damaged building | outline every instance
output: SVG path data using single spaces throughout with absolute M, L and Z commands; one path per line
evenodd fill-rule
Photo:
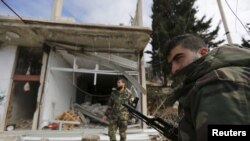
M 117 77 L 122 76 L 126 77 L 128 84 L 127 88 L 131 91 L 134 96 L 139 97 L 139 102 L 136 109 L 146 115 L 147 112 L 145 70 L 143 56 L 143 51 L 150 39 L 151 30 L 141 26 L 110 26 L 104 25 L 82 24 L 54 21 L 45 21 L 10 18 L 2 17 L 0 20 L 0 64 L 1 68 L 0 81 L 0 131 L 25 130 L 51 130 L 55 128 L 58 130 L 70 130 L 73 128 L 93 128 L 104 127 L 108 124 L 100 119 L 107 107 L 106 105 L 112 89 L 116 87 L 116 81 Z M 142 128 L 146 126 L 139 120 L 130 125 Z
M 33 129 L 42 128 L 43 121 L 54 118 L 65 110 L 70 108 L 75 103 L 80 104 L 88 102 L 91 104 L 100 103 L 101 105 L 106 104 L 112 90 L 116 85 L 116 80 L 118 76 L 125 76 L 128 81 L 128 88 L 135 96 L 140 97 L 139 109 L 143 107 L 142 97 L 146 90 L 140 85 L 143 80 L 143 72 L 142 52 L 149 39 L 150 30 L 143 28 L 123 27 L 119 26 L 115 27 L 87 25 L 76 25 L 39 21 L 26 20 L 23 24 L 19 20 L 11 19 L 1 19 L 1 32 L 3 33 L 1 39 L 2 44 L 1 51 L 1 69 L 4 73 L 6 78 L 8 72 L 10 88 L 1 90 L 3 99 L 7 103 L 8 108 L 4 107 L 7 114 L 3 113 L 9 121 L 17 119 L 28 119 L 32 116 L 33 120 L 32 125 Z M 11 40 L 6 40 L 7 36 Z

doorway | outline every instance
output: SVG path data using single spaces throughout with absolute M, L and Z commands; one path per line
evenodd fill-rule
M 10 99 L 8 107 L 6 124 L 6 130 L 10 130 L 7 127 L 12 126 L 12 129 L 18 130 L 31 129 L 32 127 L 32 122 L 34 113 L 36 109 L 36 104 L 38 92 L 38 89 L 40 85 L 40 76 L 42 63 L 42 50 L 41 48 L 37 48 L 19 47 L 18 49 L 18 53 L 16 61 L 15 73 L 14 73 Z

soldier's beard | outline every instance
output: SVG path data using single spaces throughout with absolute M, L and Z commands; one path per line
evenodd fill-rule
M 117 87 L 117 91 L 118 89 L 119 91 L 123 89 L 123 86 L 119 86 L 121 87 Z

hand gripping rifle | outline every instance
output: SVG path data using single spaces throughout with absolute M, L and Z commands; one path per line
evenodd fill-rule
M 160 118 L 156 117 L 158 118 L 151 118 L 147 117 L 136 110 L 131 106 L 127 104 L 123 104 L 123 106 L 125 106 L 132 115 L 140 119 L 144 122 L 151 127 L 155 129 L 163 135 L 169 139 L 174 140 L 172 141 L 176 141 L 178 138 L 178 129 L 172 125 L 166 122 Z

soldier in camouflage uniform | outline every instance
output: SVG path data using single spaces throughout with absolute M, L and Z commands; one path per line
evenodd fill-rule
M 208 140 L 207 130 L 207 125 L 212 124 L 250 124 L 250 50 L 245 48 L 229 45 L 215 48 L 210 53 L 203 40 L 192 35 L 184 35 L 175 37 L 167 46 L 167 60 L 170 65 L 173 76 L 181 78 L 183 80 L 181 84 L 174 92 L 170 99 L 165 104 L 172 104 L 179 99 L 179 115 L 180 117 L 178 141 L 204 141 Z
M 117 89 L 113 91 L 112 92 L 110 98 L 108 102 L 108 106 L 109 106 L 105 114 L 104 121 L 107 117 L 109 119 L 108 134 L 110 138 L 110 141 L 116 141 L 116 132 L 119 127 L 120 141 L 126 141 L 126 133 L 129 115 L 128 111 L 127 110 L 122 104 L 126 103 L 130 104 L 133 102 L 134 98 L 131 93 L 126 87 L 126 82 L 124 78 L 120 77 L 117 81 Z

